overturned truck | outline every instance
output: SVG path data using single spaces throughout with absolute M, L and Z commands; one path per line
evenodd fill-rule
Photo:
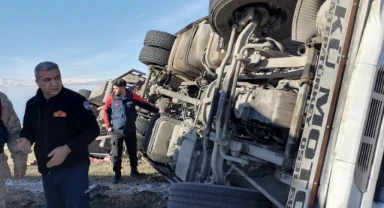
M 168 207 L 366 207 L 379 206 L 384 199 L 382 165 L 384 135 L 383 131 L 384 99 L 383 37 L 384 31 L 383 0 L 377 0 L 241 0 L 209 0 L 209 16 L 197 20 L 175 34 L 153 30 L 147 32 L 139 60 L 148 66 L 148 73 L 139 93 L 149 101 L 163 109 L 165 113 L 150 118 L 141 149 L 150 162 L 173 183 L 168 197 Z

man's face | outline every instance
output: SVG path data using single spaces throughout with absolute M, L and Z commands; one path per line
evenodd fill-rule
M 35 80 L 39 88 L 41 88 L 41 89 L 43 93 L 46 98 L 50 98 L 56 96 L 61 91 L 62 87 L 62 83 L 60 71 L 57 69 L 53 69 L 55 70 L 45 71 L 40 71 L 38 72 L 39 78 Z
M 126 87 L 123 87 L 113 86 L 113 94 L 116 96 L 120 96 L 124 94 L 126 89 L 124 88 Z

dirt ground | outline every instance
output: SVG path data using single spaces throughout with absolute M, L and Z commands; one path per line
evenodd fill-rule
M 97 184 L 109 187 L 112 190 L 107 190 L 103 196 L 97 196 L 95 192 L 91 192 L 91 208 L 120 208 L 124 207 L 137 208 L 159 208 L 166 207 L 166 199 L 170 184 L 154 169 L 146 161 L 141 161 L 138 167 L 139 172 L 146 174 L 138 179 L 129 177 L 130 170 L 129 164 L 125 158 L 123 165 L 122 175 L 122 182 L 119 184 L 112 184 L 113 176 L 112 165 L 110 161 L 92 161 L 89 172 L 90 180 L 90 185 Z M 31 165 L 35 160 L 33 152 L 28 157 L 28 164 L 26 176 L 19 180 L 8 180 L 7 185 L 8 189 L 7 204 L 8 208 L 41 208 L 45 207 L 45 202 L 41 179 L 41 175 L 38 173 L 36 165 Z M 13 165 L 12 161 L 9 157 L 8 162 L 10 166 L 13 175 Z M 9 156 L 9 153 L 6 149 L 6 154 Z

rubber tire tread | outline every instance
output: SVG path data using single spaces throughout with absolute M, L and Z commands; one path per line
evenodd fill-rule
M 187 204 L 183 202 L 175 201 L 169 201 L 167 205 L 167 208 L 210 208 L 210 206 L 197 205 L 193 204 Z
M 170 55 L 170 51 L 163 49 L 150 46 L 144 46 L 141 51 L 139 57 L 139 61 L 146 65 L 155 65 L 164 67 L 165 66 L 168 64 L 168 60 Z
M 135 123 L 136 127 L 136 131 L 138 134 L 145 135 L 146 132 L 148 127 L 149 122 L 150 121 L 145 118 L 138 116 Z
M 197 201 L 203 201 L 209 205 L 212 206 L 223 200 L 224 200 L 226 205 L 229 207 L 235 207 L 239 205 L 241 205 L 241 207 L 259 207 L 260 205 L 260 201 L 253 199 L 249 198 L 245 200 L 241 198 L 235 197 L 225 196 L 225 201 L 222 196 L 216 195 L 211 195 L 204 193 L 200 192 L 184 191 L 171 191 L 169 197 L 174 197 L 174 199 L 180 199 L 182 198 L 186 200 L 190 200 L 191 203 L 195 203 Z M 220 207 L 224 206 L 224 205 L 220 205 Z M 263 207 L 265 206 L 260 206 Z
M 271 203 L 265 196 L 258 192 L 241 188 L 214 185 L 210 184 L 182 183 L 175 183 L 170 185 L 171 186 L 168 198 L 168 207 L 183 207 L 187 208 L 202 207 L 223 207 L 238 208 L 242 207 L 249 208 L 253 207 L 260 208 L 266 208 L 273 207 Z
M 152 30 L 148 31 L 144 40 L 144 45 L 147 46 L 151 46 L 161 48 L 166 50 L 171 51 L 176 38 L 176 36 L 169 33 L 164 32 L 155 30 Z
M 304 43 L 310 38 L 317 36 L 317 30 L 316 26 L 317 14 L 321 6 L 325 1 L 323 0 L 298 0 L 295 11 L 293 19 L 292 28 L 292 40 Z
M 77 92 L 88 100 L 92 91 L 85 89 L 81 89 Z
M 260 208 L 260 206 L 251 206 L 240 204 L 233 204 L 225 203 L 221 201 L 211 201 L 207 199 L 205 200 L 197 200 L 192 198 L 188 198 L 178 197 L 169 196 L 168 198 L 169 202 L 167 207 L 169 208 L 173 207 L 178 208 L 203 208 L 201 207 L 210 208 Z M 224 199 L 219 199 L 222 200 Z
M 143 145 L 145 137 L 141 135 L 136 134 L 138 135 L 136 135 L 137 139 L 137 150 L 139 151 L 143 151 Z

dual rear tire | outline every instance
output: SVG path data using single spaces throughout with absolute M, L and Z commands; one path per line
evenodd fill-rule
M 146 65 L 154 65 L 164 67 L 167 65 L 170 54 L 170 52 L 172 49 L 176 36 L 169 33 L 164 32 L 155 30 L 152 30 L 148 31 L 144 40 L 144 46 L 141 51 L 139 57 L 139 61 Z

